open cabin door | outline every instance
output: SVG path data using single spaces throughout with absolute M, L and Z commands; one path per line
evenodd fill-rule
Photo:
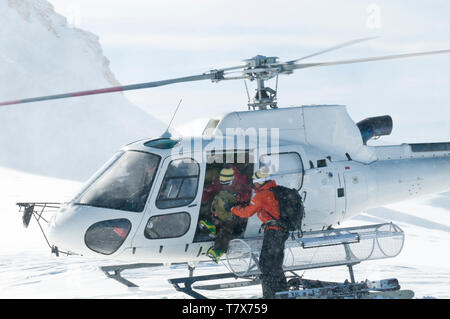
M 233 167 L 237 170 L 242 180 L 246 181 L 247 185 L 251 188 L 252 177 L 254 170 L 254 162 L 253 151 L 245 150 L 235 150 L 233 151 L 220 151 L 208 152 L 207 156 L 204 180 L 199 182 L 203 183 L 203 194 L 197 224 L 201 221 L 205 220 L 220 227 L 220 223 L 214 215 L 215 213 L 212 208 L 212 204 L 216 195 L 218 189 L 230 189 L 218 186 L 219 175 L 222 169 Z M 197 226 L 194 239 L 194 242 L 205 242 L 214 240 L 210 232 L 206 229 Z M 247 225 L 247 219 L 242 219 L 241 223 L 237 224 L 233 231 L 233 238 L 237 238 L 243 236 Z M 230 192 L 234 192 L 231 188 Z

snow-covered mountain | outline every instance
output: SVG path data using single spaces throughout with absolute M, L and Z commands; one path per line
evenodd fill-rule
M 0 165 L 39 174 L 79 180 L 84 180 L 90 175 L 121 146 L 135 140 L 160 135 L 164 129 L 162 123 L 131 103 L 120 93 L 0 107 Z M 9 100 L 74 91 L 107 87 L 119 84 L 109 67 L 109 62 L 103 54 L 98 38 L 91 33 L 68 26 L 67 19 L 56 13 L 51 5 L 45 0 L 0 0 L 0 101 Z

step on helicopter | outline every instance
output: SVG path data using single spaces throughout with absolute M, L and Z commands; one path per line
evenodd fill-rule
M 355 282 L 353 266 L 364 261 L 398 256 L 404 244 L 404 233 L 397 225 L 389 223 L 348 228 L 334 228 L 343 222 L 367 209 L 450 189 L 450 143 L 429 143 L 382 146 L 369 146 L 368 140 L 391 134 L 393 122 L 389 115 L 367 118 L 355 124 L 343 105 L 315 105 L 279 108 L 277 104 L 278 77 L 303 69 L 450 53 L 444 50 L 315 63 L 304 63 L 299 61 L 371 39 L 365 38 L 344 43 L 298 59 L 282 62 L 278 58 L 259 55 L 243 61 L 242 65 L 212 70 L 201 74 L 172 79 L 2 102 L 1 106 L 157 87 L 177 83 L 206 80 L 217 82 L 228 80 L 242 80 L 256 83 L 256 95 L 250 99 L 247 83 L 248 110 L 230 112 L 211 119 L 200 137 L 175 137 L 167 130 L 162 136 L 134 142 L 125 146 L 94 174 L 71 201 L 64 203 L 17 203 L 23 213 L 23 223 L 27 227 L 32 217 L 36 220 L 52 252 L 56 254 L 110 257 L 123 260 L 127 264 L 101 267 L 106 275 L 132 288 L 137 285 L 121 276 L 122 270 L 156 266 L 169 263 L 182 263 L 188 265 L 189 277 L 169 279 L 174 288 L 196 298 L 205 298 L 197 290 L 213 290 L 259 284 L 258 258 L 263 236 L 260 232 L 261 222 L 254 216 L 234 232 L 228 251 L 222 260 L 229 269 L 229 273 L 193 276 L 195 264 L 211 261 L 205 252 L 214 244 L 210 233 L 198 224 L 211 213 L 210 202 L 202 203 L 203 189 L 212 183 L 216 172 L 225 166 L 232 164 L 251 181 L 251 176 L 261 166 L 271 167 L 273 177 L 279 185 L 295 188 L 303 198 L 305 209 L 301 232 L 292 233 L 285 246 L 284 268 L 288 275 L 291 290 L 277 294 L 278 298 L 367 298 L 382 293 L 393 298 L 412 298 L 413 292 L 401 290 L 397 279 Z M 294 271 L 335 266 L 348 266 L 350 281 L 339 283 L 303 279 Z M 243 279 L 227 283 L 192 286 L 195 282 L 229 278 Z M 274 78 L 276 82 L 275 90 L 265 83 Z M 50 212 L 52 217 L 43 217 Z

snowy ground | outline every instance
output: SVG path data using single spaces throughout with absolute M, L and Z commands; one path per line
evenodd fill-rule
M 122 273 L 129 279 L 140 285 L 138 289 L 129 289 L 113 280 L 109 279 L 99 270 L 99 266 L 115 264 L 112 260 L 95 260 L 78 257 L 56 257 L 51 254 L 34 220 L 28 229 L 23 228 L 18 208 L 14 203 L 22 201 L 62 201 L 68 198 L 80 187 L 80 183 L 28 174 L 0 167 L 0 214 L 1 218 L 0 239 L 0 298 L 190 298 L 185 295 L 175 291 L 167 281 L 168 278 L 184 277 L 189 274 L 185 266 L 158 267 L 151 269 L 130 270 Z M 417 298 L 430 297 L 450 299 L 450 193 L 444 193 L 368 211 L 349 221 L 344 226 L 379 223 L 385 221 L 392 221 L 399 225 L 406 233 L 406 241 L 402 253 L 394 259 L 371 261 L 355 266 L 356 280 L 374 280 L 394 277 L 399 279 L 402 288 L 414 290 Z M 258 286 L 245 288 L 238 288 L 208 293 L 211 298 L 259 298 L 261 293 Z M 349 274 L 344 266 L 322 270 L 308 271 L 304 273 L 305 278 L 329 280 L 345 280 Z M 195 275 L 227 272 L 224 266 L 206 262 L 196 269 Z

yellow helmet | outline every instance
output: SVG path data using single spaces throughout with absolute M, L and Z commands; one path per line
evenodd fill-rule
M 261 184 L 269 180 L 270 180 L 270 171 L 268 167 L 266 166 L 264 166 L 260 168 L 254 173 L 253 177 L 253 183 L 259 183 Z
M 220 171 L 219 178 L 219 182 L 222 184 L 230 184 L 233 182 L 234 178 L 234 170 L 231 168 L 224 168 Z

